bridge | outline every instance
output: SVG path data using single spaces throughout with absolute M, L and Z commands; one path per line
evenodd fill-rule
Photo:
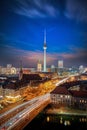
M 30 124 L 28 123 L 32 121 L 30 120 L 33 120 L 38 114 L 39 113 L 50 103 L 50 93 L 47 93 L 47 94 L 37 97 L 33 99 L 18 106 L 8 111 L 1 115 L 0 116 L 0 130 L 21 130 L 28 124 Z M 73 76 L 70 76 L 60 81 L 55 85 L 58 86 L 64 83 L 73 77 L 75 75 L 71 75 Z
M 24 128 L 34 117 L 38 115 L 38 113 L 40 113 L 50 102 L 50 94 L 48 94 L 50 93 L 46 94 L 42 96 L 37 97 L 33 99 L 32 100 L 25 103 L 21 105 L 20 105 L 14 109 L 13 110 L 9 110 L 9 111 L 4 113 L 4 114 L 0 116 L 0 130 L 17 130 L 21 129 L 20 130 Z M 6 116 L 13 114 L 15 111 L 19 111 L 16 115 L 12 117 L 5 122 L 6 123 L 1 122 L 1 119 Z M 24 110 L 20 111 L 18 110 L 21 108 Z

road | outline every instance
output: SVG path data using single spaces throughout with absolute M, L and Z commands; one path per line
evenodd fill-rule
M 40 108 L 44 108 L 45 104 L 43 107 L 43 104 L 49 101 L 50 101 L 50 94 L 48 94 L 50 93 L 46 94 L 42 96 L 37 97 L 29 101 L 17 106 L 14 108 L 8 111 L 1 115 L 0 116 L 0 127 L 1 125 L 0 129 L 2 130 L 6 130 L 6 129 L 10 130 L 17 126 L 22 123 L 22 125 L 24 121 L 25 123 L 27 119 L 28 121 L 28 122 L 34 118 L 35 115 L 38 115 L 37 114 Z M 67 81 L 70 77 L 70 76 L 58 82 L 56 85 L 57 86 Z M 35 113 L 35 112 L 37 110 L 38 108 L 38 111 Z M 33 111 L 33 113 L 31 112 Z M 34 115 L 34 113 L 36 114 Z M 32 116 L 31 114 L 32 113 Z
M 6 122 L 7 121 L 18 113 L 26 108 L 35 102 L 36 102 L 37 98 L 32 99 L 31 101 L 29 101 L 17 106 L 14 108 L 0 115 L 0 126 Z
M 58 86 L 64 83 L 72 77 L 78 76 L 78 74 L 74 74 L 76 75 L 71 75 L 61 80 L 57 83 L 56 82 L 56 86 Z
M 29 102 L 24 104 L 27 105 L 29 104 L 30 105 L 24 108 L 26 109 L 24 109 L 20 112 L 19 112 L 14 116 L 12 117 L 7 121 L 3 124 L 1 125 L 0 129 L 3 130 L 13 130 L 15 126 L 16 128 L 17 126 L 21 127 L 20 124 L 26 122 L 28 119 L 28 123 L 30 121 L 38 114 L 39 110 L 40 110 L 44 107 L 48 104 L 49 101 L 50 103 L 50 94 L 45 94 L 47 95 L 40 96 L 31 100 L 32 101 L 27 101 Z M 21 104 L 19 108 L 19 106 L 16 108 L 14 109 L 18 109 L 22 107 Z M 10 111 L 12 112 L 12 110 L 10 110 L 8 113 L 10 114 Z M 25 105 L 23 104 L 22 104 L 23 106 Z M 46 102 L 46 105 L 45 104 Z M 13 111 L 14 113 L 14 110 Z

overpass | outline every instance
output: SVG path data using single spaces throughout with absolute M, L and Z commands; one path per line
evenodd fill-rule
M 22 130 L 34 117 L 38 115 L 38 113 L 40 113 L 50 102 L 50 94 L 48 94 L 50 93 L 46 94 L 42 96 L 40 96 L 35 98 L 30 101 L 27 102 L 29 103 L 25 103 L 28 105 L 27 108 L 25 104 L 24 108 L 25 107 L 22 111 L 18 112 L 15 116 L 12 117 L 7 121 L 3 124 L 3 123 L 1 124 L 0 129 L 1 130 Z M 9 114 L 12 112 L 10 111 L 5 113 L 3 113 L 5 114 L 0 116 L 0 121 L 1 119 L 1 118 L 7 114 L 8 112 Z M 15 111 L 18 110 L 18 108 L 16 108 Z M 20 108 L 22 106 L 18 107 Z
M 7 112 L 6 112 L 0 116 L 0 130 L 22 130 L 30 121 L 34 119 L 34 117 L 38 115 L 38 113 L 40 113 L 50 102 L 50 93 L 49 93 L 47 94 L 46 94 L 42 96 L 37 97 L 27 102 L 20 105 L 15 108 L 12 109 Z M 75 75 L 71 76 L 70 76 L 60 81 L 55 85 L 58 86 L 64 83 L 72 77 L 75 76 Z M 8 119 L 7 117 L 10 115 L 10 116 Z M 5 119 L 6 116 L 6 121 Z
M 56 82 L 56 86 L 58 86 L 66 82 L 78 80 L 79 78 L 79 74 L 73 74 L 75 75 L 70 75 L 65 78 L 61 80 L 57 83 Z

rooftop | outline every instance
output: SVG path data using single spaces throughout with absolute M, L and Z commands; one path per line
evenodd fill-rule
M 30 80 L 28 81 L 33 80 L 42 80 L 42 79 L 39 74 L 23 74 L 22 80 Z
M 69 91 L 68 91 L 66 87 L 57 87 L 50 93 L 55 94 L 60 94 L 67 95 L 71 95 Z
M 72 95 L 72 96 L 76 97 L 87 98 L 87 91 L 80 91 L 82 90 L 78 91 L 74 90 L 70 90 L 70 92 Z

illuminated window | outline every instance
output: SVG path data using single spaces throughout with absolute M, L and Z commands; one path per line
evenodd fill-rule
M 84 103 L 84 100 L 82 100 L 82 103 Z
M 70 98 L 69 94 L 68 97 L 69 98 Z
M 69 97 L 67 96 L 66 94 L 65 98 Z
M 81 104 L 81 99 L 80 102 Z
M 62 98 L 63 96 L 64 95 L 59 96 Z

